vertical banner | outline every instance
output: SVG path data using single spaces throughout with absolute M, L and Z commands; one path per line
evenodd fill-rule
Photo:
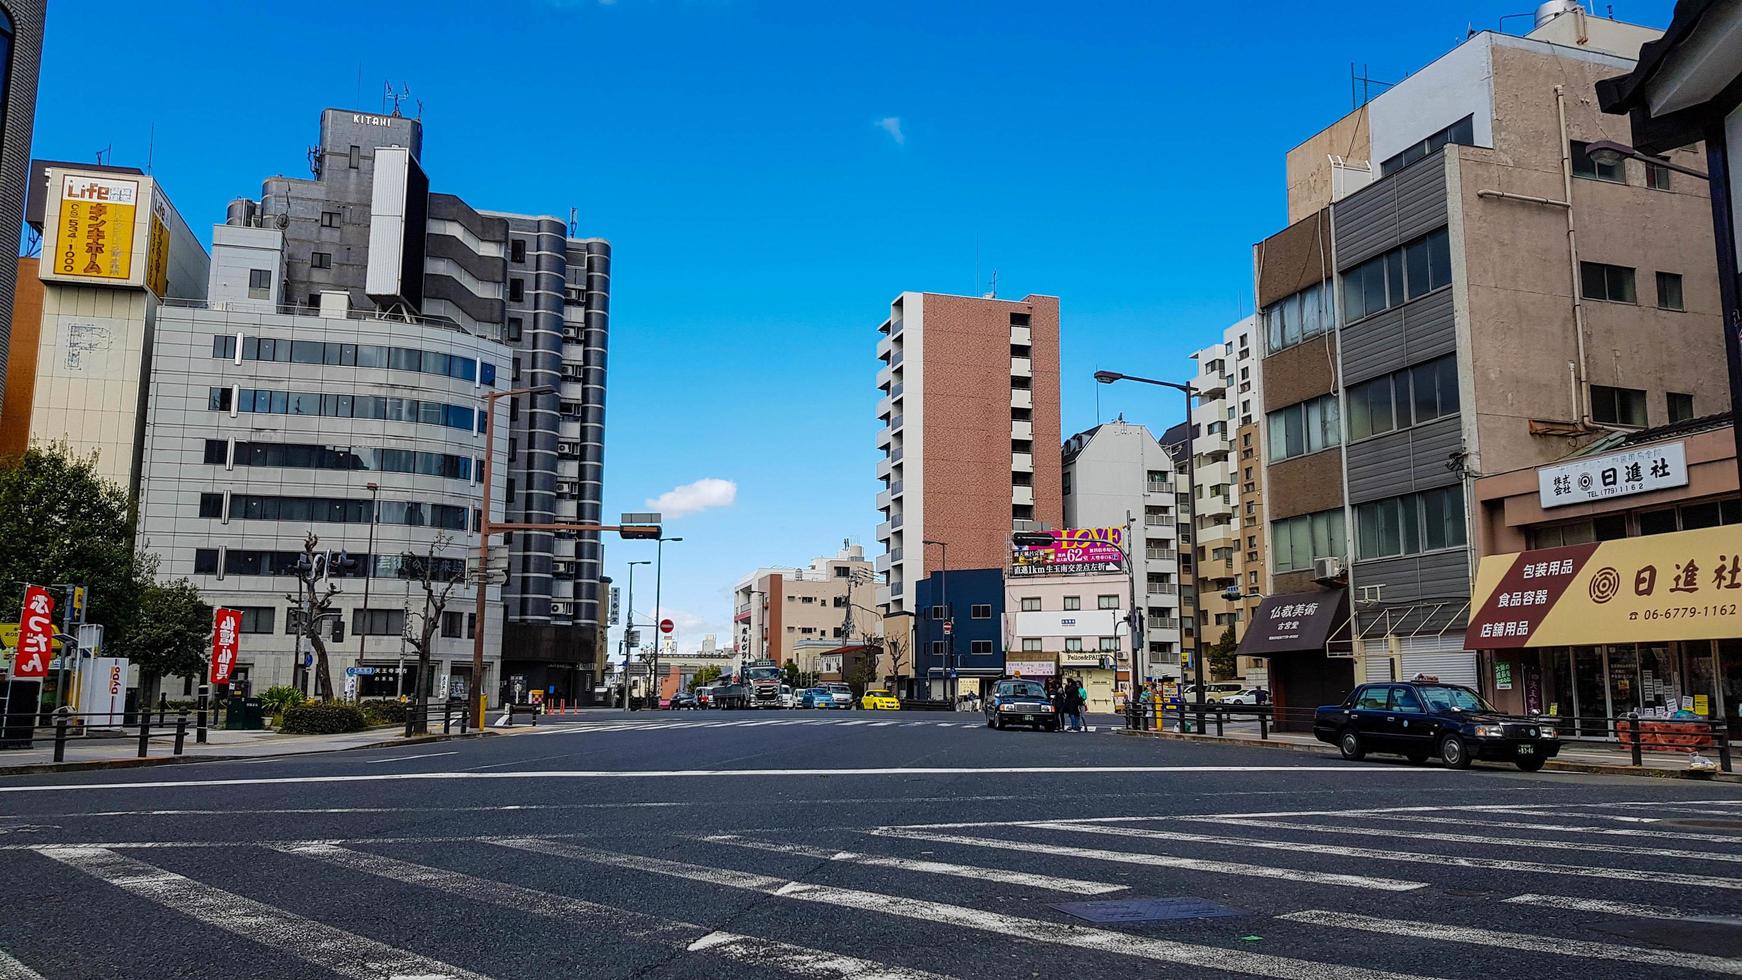
M 53 272 L 60 276 L 98 279 L 127 280 L 132 277 L 132 248 L 139 188 L 139 181 L 74 175 L 65 175 L 61 181 L 60 210 L 53 254 Z
M 242 614 L 240 610 L 220 608 L 214 611 L 213 650 L 210 665 L 210 683 L 214 686 L 229 685 L 239 651 L 239 636 Z
M 13 672 L 14 679 L 41 679 L 46 677 L 54 638 L 54 623 L 53 619 L 54 601 L 48 589 L 34 585 L 27 585 L 21 614 L 17 652 Z

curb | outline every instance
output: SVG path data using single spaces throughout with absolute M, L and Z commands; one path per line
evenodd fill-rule
M 1546 771 L 1698 781 L 1709 781 L 1729 783 L 1742 783 L 1742 773 L 1715 773 L 1702 776 L 1693 774 L 1688 770 L 1608 765 L 1550 760 L 1542 767 Z M 1320 746 L 1280 741 L 1237 739 L 1197 734 L 1162 731 L 1134 731 L 1127 729 L 1114 729 L 1117 735 L 1166 739 L 1207 744 L 1234 744 L 1242 746 L 1309 753 L 1329 758 L 1341 758 Z
M 39 763 L 0 767 L 0 776 L 138 768 L 157 766 L 214 762 L 259 761 L 280 758 L 291 758 L 322 754 L 410 746 L 454 740 L 487 737 L 500 733 L 490 731 L 424 735 L 336 748 L 316 749 L 259 755 L 192 755 L 110 759 L 60 763 Z

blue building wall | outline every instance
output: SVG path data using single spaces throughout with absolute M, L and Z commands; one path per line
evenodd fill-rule
M 948 666 L 948 656 L 934 653 L 934 643 L 944 642 L 946 651 L 951 649 L 943 632 L 943 619 L 933 617 L 934 608 L 946 594 L 954 617 L 954 650 L 961 677 L 997 677 L 1004 670 L 1003 623 L 1005 593 L 1002 568 L 984 569 L 952 569 L 945 573 L 936 573 L 918 582 L 915 630 L 914 675 L 922 680 L 930 679 L 933 696 L 941 696 Z M 976 619 L 971 614 L 975 605 L 990 606 L 988 617 Z M 973 653 L 975 641 L 990 642 L 990 652 Z M 959 687 L 963 693 L 979 690 L 977 682 L 967 681 Z M 948 588 L 939 588 L 946 579 Z

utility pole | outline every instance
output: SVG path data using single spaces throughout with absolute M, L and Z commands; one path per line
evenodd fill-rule
M 943 626 L 946 646 L 946 694 L 953 711 L 958 686 L 953 625 L 953 614 L 948 600 L 947 587 L 948 562 L 947 557 L 947 542 L 932 540 L 924 540 L 922 545 L 934 545 L 940 547 L 942 555 L 939 578 L 940 604 L 944 609 L 945 613 Z
M 623 648 L 623 669 L 621 687 L 624 707 L 628 705 L 630 653 L 631 649 L 631 636 L 636 633 L 633 611 L 633 586 L 634 570 L 636 566 L 652 564 L 646 560 L 627 563 L 628 567 L 628 608 L 622 640 Z

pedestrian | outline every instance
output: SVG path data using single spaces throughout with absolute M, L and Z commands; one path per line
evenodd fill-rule
M 1081 688 L 1075 678 L 1066 678 L 1063 682 L 1064 693 L 1063 698 L 1065 717 L 1069 731 L 1082 731 L 1081 717 L 1082 703 Z
M 1048 688 L 1056 722 L 1053 731 L 1060 732 L 1067 730 L 1068 708 L 1065 692 L 1065 687 L 1062 683 L 1055 681 L 1048 681 Z
M 1087 725 L 1088 693 L 1080 677 L 1074 680 L 1076 687 L 1076 701 L 1077 713 L 1076 718 L 1077 730 L 1081 732 L 1087 732 Z

